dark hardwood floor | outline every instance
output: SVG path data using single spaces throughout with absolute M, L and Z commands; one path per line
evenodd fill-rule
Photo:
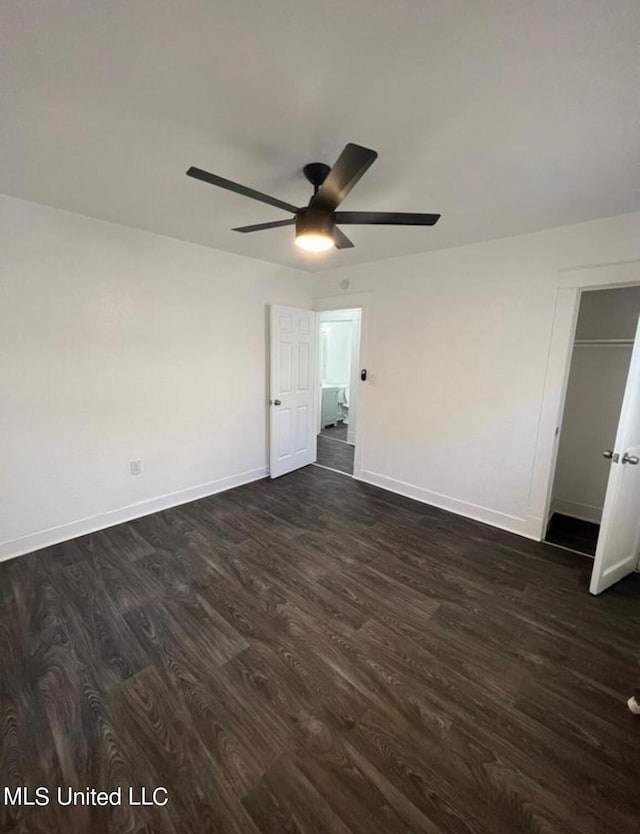
M 167 788 L 170 802 L 164 807 L 9 807 L 0 801 L 0 830 L 3 834 L 136 833 L 169 834 L 291 832 L 470 834 L 623 834 L 637 832 L 640 813 L 640 721 L 627 711 L 624 700 L 640 682 L 640 575 L 631 576 L 597 599 L 587 593 L 590 560 L 478 524 L 312 466 L 273 482 L 262 481 L 0 564 L 0 787 Z
M 600 528 L 600 525 L 554 512 L 549 524 L 545 540 L 550 543 L 559 545 L 591 556 L 595 555 Z
M 317 463 L 322 466 L 352 475 L 353 473 L 355 447 L 344 442 L 319 434 L 317 437 Z

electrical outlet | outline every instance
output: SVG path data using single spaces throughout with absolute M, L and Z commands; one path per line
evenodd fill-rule
M 130 461 L 130 475 L 135 476 L 140 475 L 142 471 L 142 461 L 138 459 Z

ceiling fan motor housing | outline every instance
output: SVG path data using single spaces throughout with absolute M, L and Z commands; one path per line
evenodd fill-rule
M 330 166 L 323 163 L 310 163 L 304 166 L 303 172 L 308 181 L 314 186 L 314 194 L 322 184 L 331 170 Z
M 321 209 L 301 208 L 296 212 L 296 236 L 311 235 L 319 235 L 333 237 L 335 224 L 335 220 L 333 212 L 329 212 Z

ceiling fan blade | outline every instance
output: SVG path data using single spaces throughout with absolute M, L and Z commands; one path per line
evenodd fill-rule
M 334 226 L 334 240 L 336 249 L 354 248 L 354 245 L 350 239 L 338 228 Z
M 233 228 L 232 231 L 243 233 L 253 232 L 286 226 L 293 225 L 295 224 L 295 218 L 291 218 L 286 220 L 263 223 L 240 227 Z
M 393 212 L 336 212 L 335 217 L 336 223 L 344 224 L 381 225 L 407 225 L 430 226 L 434 225 L 439 219 L 441 215 L 437 214 Z
M 310 202 L 309 207 L 333 211 L 341 203 L 378 156 L 374 151 L 349 142 L 345 147 L 324 181 Z
M 216 175 L 210 173 L 196 167 L 190 167 L 186 173 L 189 176 L 202 181 L 228 190 L 284 210 L 293 213 L 297 212 L 297 207 L 283 201 Z

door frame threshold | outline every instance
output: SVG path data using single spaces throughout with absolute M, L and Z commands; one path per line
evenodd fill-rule
M 565 546 L 564 546 L 555 542 L 552 542 L 546 539 L 542 539 L 542 543 L 562 550 L 568 552 L 588 558 L 594 560 L 596 556 Z
M 328 439 L 333 442 L 338 442 L 342 443 L 346 445 L 355 446 L 355 443 L 350 443 L 349 441 L 343 440 L 325 435 L 319 432 L 318 437 L 322 437 L 326 439 Z
M 339 470 L 320 464 L 314 461 L 311 465 L 345 476 L 353 479 L 353 473 L 349 473 Z

